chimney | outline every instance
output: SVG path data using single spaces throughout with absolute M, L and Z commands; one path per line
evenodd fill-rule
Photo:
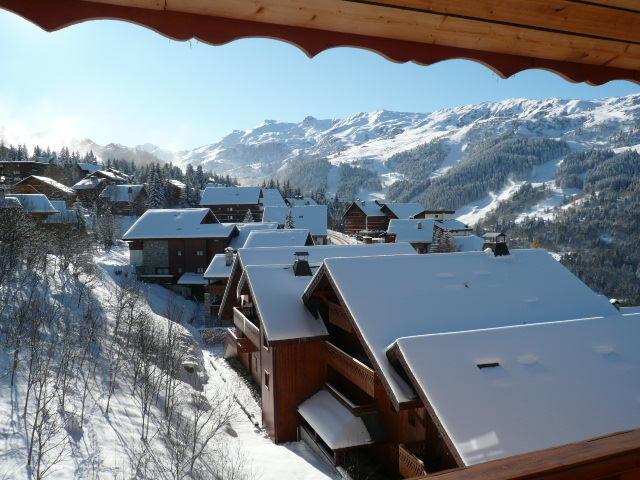
M 490 232 L 483 235 L 484 242 L 483 249 L 485 251 L 488 247 L 494 254 L 494 256 L 502 256 L 509 255 L 509 250 L 507 246 L 506 239 L 506 235 L 501 232 Z
M 234 255 L 233 253 L 233 249 L 229 247 L 228 246 L 225 250 L 225 265 L 227 266 L 231 266 L 233 262 Z
M 300 251 L 302 252 L 295 252 L 294 254 L 295 260 L 293 265 L 293 269 L 295 276 L 311 276 L 312 274 L 309 264 L 308 259 L 309 253 Z

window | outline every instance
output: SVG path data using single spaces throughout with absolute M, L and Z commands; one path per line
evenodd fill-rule
M 204 273 L 204 267 L 197 267 L 196 271 L 198 272 L 196 273 Z
M 180 266 L 178 269 L 178 273 L 182 273 L 182 269 Z
M 182 251 L 180 250 L 177 251 L 177 256 L 182 256 Z
M 264 374 L 264 385 L 268 390 L 270 387 L 269 380 L 270 378 L 270 374 L 265 369 Z
M 196 253 L 196 256 L 204 256 L 204 251 L 200 250 L 199 249 Z
M 163 267 L 157 267 L 156 270 L 156 274 L 161 275 L 169 275 L 170 273 L 169 268 Z

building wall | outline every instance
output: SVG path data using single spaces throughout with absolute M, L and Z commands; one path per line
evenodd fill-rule
M 343 229 L 345 233 L 351 234 L 355 234 L 363 230 L 369 229 L 370 230 L 386 230 L 389 222 L 389 219 L 385 216 L 373 216 L 367 217 L 358 207 L 352 206 L 345 213 L 343 217 Z
M 260 204 L 252 204 L 250 205 L 203 205 L 206 207 L 210 208 L 220 222 L 224 223 L 241 222 L 244 220 L 247 210 L 251 211 L 253 218 L 255 222 L 260 222 L 262 218 L 262 212 Z
M 148 274 L 156 274 L 156 268 L 169 268 L 169 240 L 144 240 L 142 254 L 144 271 Z

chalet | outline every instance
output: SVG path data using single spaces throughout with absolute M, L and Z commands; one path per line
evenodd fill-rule
M 280 228 L 284 228 L 287 223 L 287 218 L 289 216 L 294 228 L 300 228 L 310 230 L 315 245 L 323 245 L 327 244 L 327 233 L 328 213 L 326 205 L 298 205 L 289 207 L 275 207 L 269 206 L 265 208 L 263 216 L 263 222 L 276 222 Z
M 260 196 L 260 204 L 263 208 L 270 207 L 282 207 L 286 206 L 285 200 L 283 198 L 279 190 L 275 188 L 262 188 Z
M 244 245 L 244 248 L 269 247 L 294 246 L 309 246 L 313 245 L 313 240 L 309 231 L 305 229 L 272 229 L 268 230 L 255 230 L 250 233 Z
M 238 234 L 233 237 L 224 254 L 216 254 L 202 277 L 208 281 L 207 285 L 205 289 L 204 299 L 206 311 L 211 315 L 218 315 L 219 310 L 233 265 L 235 261 L 235 253 L 239 248 L 243 248 L 250 234 L 254 231 L 274 231 L 279 226 L 275 223 L 249 223 L 245 224 L 236 224 Z
M 57 225 L 66 228 L 69 226 L 76 226 L 81 227 L 85 225 L 85 219 L 83 210 L 73 208 L 69 209 L 65 201 L 59 200 L 51 200 L 50 202 L 57 211 L 58 212 L 48 216 L 44 222 L 47 225 Z
M 139 278 L 146 281 L 173 284 L 185 273 L 197 274 L 199 283 L 191 283 L 195 285 L 202 285 L 202 275 L 215 255 L 224 251 L 238 231 L 234 224 L 221 224 L 212 212 L 205 208 L 191 208 L 187 209 L 148 209 L 121 238 L 129 243 L 131 265 L 135 266 Z M 185 286 L 187 281 L 194 281 L 195 276 L 188 276 L 180 283 Z
M 178 180 L 174 179 L 168 179 L 165 185 L 165 198 L 167 205 L 172 206 L 178 206 L 186 190 L 186 184 Z
M 225 344 L 225 356 L 237 355 L 242 364 L 249 370 L 261 390 L 263 423 L 272 439 L 278 443 L 298 439 L 298 406 L 320 390 L 326 381 L 324 359 L 326 346 L 324 341 L 329 335 L 326 325 L 315 317 L 302 301 L 302 294 L 312 281 L 324 258 L 335 255 L 340 256 L 401 254 L 414 252 L 408 244 L 389 244 L 314 246 L 303 250 L 298 247 L 260 248 L 240 249 L 234 263 L 225 295 L 227 305 L 231 304 L 234 329 L 230 329 Z M 342 437 L 335 442 L 343 452 L 350 448 Z M 313 401 L 306 405 L 314 411 Z M 336 407 L 335 398 L 331 403 L 331 408 Z
M 317 205 L 317 202 L 313 199 L 309 197 L 305 197 L 299 196 L 301 197 L 287 197 L 285 200 L 286 204 L 291 207 L 296 206 L 312 206 Z
M 430 219 L 391 219 L 387 231 L 387 235 L 393 238 L 397 242 L 407 242 L 411 244 L 418 253 L 428 253 L 430 245 L 434 242 L 434 227 L 435 221 Z
M 47 177 L 35 175 L 31 175 L 15 184 L 11 189 L 14 193 L 31 194 L 44 194 L 51 200 L 61 200 L 65 202 L 67 206 L 71 206 L 76 198 L 76 192 L 71 188 L 57 181 Z
M 46 196 L 42 194 L 12 194 L 6 198 L 16 198 L 26 213 L 35 219 L 40 221 L 44 221 L 52 215 L 59 213 Z
M 103 169 L 105 167 L 94 163 L 80 162 L 76 164 L 77 172 L 80 177 L 84 177 L 90 174 L 94 173 Z
M 42 175 L 51 164 L 42 162 L 32 161 L 0 161 L 0 183 L 8 185 L 12 185 L 21 181 L 32 175 Z
M 276 264 L 281 265 L 290 263 L 294 257 L 295 252 L 302 250 L 298 247 L 266 247 L 262 248 L 239 249 L 229 279 L 220 308 L 220 318 L 229 324 L 233 319 L 233 308 L 240 305 L 240 300 L 236 295 L 238 285 L 246 265 L 263 265 Z M 303 250 L 309 252 L 309 262 L 318 263 L 329 257 L 335 256 L 378 255 L 408 253 L 415 253 L 409 244 L 374 244 L 368 245 L 359 244 L 355 245 L 328 245 L 308 247 Z
M 631 318 L 619 315 L 600 318 L 563 321 L 434 335 L 425 335 L 400 338 L 387 350 L 387 356 L 400 375 L 408 379 L 422 402 L 438 419 L 438 432 L 458 465 L 467 466 L 562 445 L 640 427 L 635 393 L 640 387 L 640 353 L 636 347 L 640 332 L 640 317 Z
M 99 195 L 100 201 L 110 209 L 113 214 L 122 215 L 141 215 L 146 209 L 147 200 L 148 196 L 144 185 L 116 184 L 112 184 L 105 187 Z
M 424 218 L 428 219 L 439 220 L 447 220 L 452 218 L 455 213 L 455 210 L 439 209 L 427 209 L 424 213 Z
M 382 232 L 386 231 L 390 220 L 395 219 L 403 219 L 424 218 L 425 208 L 416 203 L 384 203 L 377 201 L 357 201 L 352 203 L 345 212 L 342 220 L 344 232 L 350 234 L 356 234 L 364 231 L 369 232 Z
M 87 206 L 98 202 L 99 195 L 106 186 L 116 184 L 114 185 L 127 184 L 130 182 L 130 178 L 125 174 L 115 169 L 110 168 L 101 170 L 91 173 L 71 187 L 77 192 L 78 197 L 83 204 Z
M 375 458 L 380 459 L 389 476 L 400 472 L 406 478 L 470 464 L 464 457 L 484 461 L 507 454 L 490 416 L 484 424 L 485 431 L 468 423 L 466 432 L 457 436 L 457 447 L 443 426 L 450 418 L 441 417 L 440 407 L 468 411 L 454 423 L 460 425 L 473 416 L 479 421 L 484 412 L 474 410 L 478 399 L 497 416 L 503 416 L 501 423 L 524 438 L 529 436 L 526 428 L 520 430 L 520 414 L 510 412 L 526 408 L 514 405 L 520 400 L 500 392 L 513 388 L 511 376 L 490 368 L 513 357 L 513 351 L 497 351 L 480 341 L 468 353 L 463 346 L 451 350 L 443 338 L 441 347 L 434 341 L 412 349 L 402 363 L 393 352 L 403 348 L 406 337 L 437 337 L 464 338 L 462 332 L 512 327 L 515 332 L 523 325 L 557 322 L 575 319 L 616 315 L 617 311 L 606 299 L 596 294 L 543 250 L 515 250 L 509 257 L 499 257 L 483 252 L 456 253 L 444 255 L 404 255 L 326 259 L 303 294 L 304 303 L 326 327 L 329 334 L 325 344 L 326 369 L 336 378 L 330 385 L 347 399 L 355 416 L 364 405 L 377 414 L 385 434 L 366 450 Z M 533 382 L 544 382 L 549 372 L 545 358 L 536 356 L 534 344 L 522 343 L 519 360 Z M 448 369 L 449 361 L 462 365 L 466 359 L 471 361 L 475 372 L 485 376 L 468 383 L 468 377 L 458 377 L 455 367 Z M 565 409 L 551 410 L 548 404 L 533 408 L 547 415 L 544 422 L 554 422 L 565 415 Z M 575 362 L 569 353 L 567 360 L 574 375 L 586 377 L 580 361 Z M 483 389 L 493 389 L 490 395 L 476 399 L 476 381 L 485 382 Z M 600 410 L 588 407 L 584 420 L 598 418 Z M 447 401 L 434 405 L 429 401 L 437 395 L 447 395 Z M 416 380 L 428 378 L 431 382 L 418 389 Z M 561 381 L 570 389 L 572 384 L 565 375 Z M 380 283 L 380 278 L 392 278 L 392 282 Z M 452 384 L 451 378 L 466 378 Z M 441 390 L 432 393 L 430 385 Z M 437 365 L 425 365 L 437 359 Z M 500 308 L 495 307 L 499 295 Z M 429 369 L 425 377 L 419 373 Z M 532 397 L 527 404 L 537 402 Z
M 450 218 L 451 219 L 439 220 L 435 221 L 436 236 L 439 230 L 448 232 L 451 236 L 460 236 L 469 235 L 473 233 L 473 228 L 456 219 Z
M 220 221 L 229 222 L 243 222 L 248 211 L 251 213 L 254 221 L 260 221 L 262 216 L 260 201 L 261 189 L 258 187 L 221 187 L 207 186 L 202 194 L 200 205 L 210 209 Z

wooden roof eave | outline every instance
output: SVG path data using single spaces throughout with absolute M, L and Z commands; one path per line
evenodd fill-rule
M 118 19 L 140 24 L 176 40 L 196 39 L 218 45 L 242 38 L 260 37 L 279 39 L 298 46 L 310 57 L 328 49 L 344 45 L 374 51 L 395 62 L 412 62 L 427 65 L 454 58 L 470 59 L 483 64 L 504 78 L 531 68 L 553 71 L 571 81 L 602 84 L 612 80 L 628 80 L 640 82 L 640 8 L 629 7 L 625 0 L 581 2 L 566 0 L 459 1 L 431 0 L 327 0 L 320 2 L 309 0 L 218 0 L 214 2 L 199 0 L 40 0 L 0 0 L 0 7 L 14 12 L 50 31 L 92 19 Z

